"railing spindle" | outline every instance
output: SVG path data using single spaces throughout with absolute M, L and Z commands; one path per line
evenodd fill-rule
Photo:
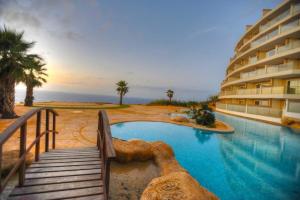
M 56 116 L 57 115 L 53 114 L 53 119 L 52 124 L 53 122 L 52 126 L 53 124 L 52 131 L 52 149 L 55 149 L 56 145 L 55 142 L 56 138 L 55 140 L 56 136 Z
M 50 110 L 46 109 L 46 117 L 45 132 L 46 130 L 45 137 L 45 152 L 48 152 L 49 150 L 49 111 Z
M 37 114 L 36 127 L 36 137 L 37 139 L 40 135 L 41 131 L 41 112 L 40 110 Z M 39 160 L 40 148 L 40 139 L 38 139 L 38 140 L 35 147 L 35 161 L 38 161 Z
M 19 157 L 21 158 L 26 152 L 26 146 L 27 128 L 27 121 L 21 126 L 20 131 L 20 152 Z M 22 162 L 19 168 L 19 186 L 23 186 L 25 181 L 25 176 L 26 160 L 26 156 L 25 158 Z
M 2 180 L 1 182 L 2 178 L 2 159 L 3 151 L 3 147 L 0 143 L 0 193 L 1 193 L 3 188 L 2 187 Z

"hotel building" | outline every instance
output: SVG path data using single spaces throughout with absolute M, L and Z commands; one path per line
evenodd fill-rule
M 281 123 L 283 118 L 291 118 L 296 120 L 300 120 L 300 0 L 286 0 L 273 9 L 264 9 L 262 13 L 262 18 L 257 21 L 254 25 L 247 25 L 245 32 L 236 45 L 235 50 L 235 55 L 231 58 L 226 71 L 226 75 L 224 80 L 221 84 L 221 90 L 219 96 L 220 101 L 217 103 L 216 110 L 227 113 L 246 117 L 268 121 L 277 123 Z

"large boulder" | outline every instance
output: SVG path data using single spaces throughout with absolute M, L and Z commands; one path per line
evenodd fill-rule
M 142 140 L 137 140 L 137 139 L 126 141 L 118 139 L 113 139 L 113 143 L 116 153 L 116 160 L 120 162 L 140 161 L 152 160 L 151 159 L 153 158 L 152 148 L 151 144 L 148 143 Z
M 148 186 L 144 191 L 142 195 L 141 200 L 216 200 L 218 199 L 215 195 L 199 185 L 199 183 L 194 179 L 186 172 L 175 172 L 170 174 L 153 179 Z
M 170 146 L 163 142 L 162 142 L 158 141 L 160 142 L 155 142 L 151 143 L 152 145 L 152 149 L 154 156 L 155 163 L 159 166 L 161 175 L 165 175 L 174 172 L 186 172 L 186 170 L 182 168 L 175 158 L 175 156 L 173 150 Z
M 156 142 L 149 143 L 141 140 L 131 140 L 127 141 L 115 139 L 113 141 L 117 156 L 116 155 L 116 160 L 120 162 L 143 161 L 153 159 L 158 167 L 159 167 L 161 176 L 157 178 L 153 179 L 144 191 L 142 195 L 141 200 L 213 200 L 218 199 L 215 195 L 207 190 L 199 184 L 196 180 L 192 178 L 184 168 L 182 168 L 175 158 L 174 152 L 170 146 L 165 143 L 160 141 Z

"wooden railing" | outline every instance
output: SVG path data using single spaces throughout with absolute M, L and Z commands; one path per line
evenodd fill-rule
M 18 172 L 19 180 L 19 186 L 24 186 L 25 176 L 26 160 L 26 156 L 35 145 L 35 161 L 39 161 L 40 149 L 40 143 L 41 137 L 45 135 L 45 151 L 48 152 L 49 150 L 49 133 L 52 133 L 52 148 L 55 149 L 55 134 L 57 133 L 56 128 L 56 117 L 59 115 L 54 110 L 46 108 L 40 108 L 31 110 L 24 115 L 19 118 L 12 124 L 0 134 L 0 177 L 2 177 L 2 167 L 3 147 L 6 142 L 14 135 L 14 133 L 20 130 L 20 137 L 19 158 L 14 166 L 0 184 L 0 192 L 1 194 L 10 179 Z M 36 133 L 34 141 L 27 147 L 26 143 L 27 139 L 27 123 L 29 119 L 31 119 L 36 114 Z M 42 112 L 45 111 L 45 131 L 41 132 L 41 128 Z M 52 130 L 50 130 L 50 113 L 52 113 Z
M 116 157 L 116 154 L 113 145 L 111 132 L 108 117 L 105 111 L 104 110 L 100 110 L 98 114 L 98 121 L 97 142 L 97 146 L 100 152 L 100 155 L 99 155 L 102 159 L 103 160 L 102 165 L 102 169 L 103 169 L 101 174 L 103 182 L 104 182 L 104 192 L 105 200 L 107 200 L 109 195 L 109 189 L 110 169 L 110 163 L 112 159 Z

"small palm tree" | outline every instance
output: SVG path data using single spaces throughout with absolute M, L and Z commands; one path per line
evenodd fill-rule
M 46 65 L 43 63 L 42 64 L 42 60 L 38 58 L 31 58 L 30 64 L 31 66 L 31 68 L 25 72 L 23 78 L 22 77 L 22 82 L 24 82 L 26 86 L 26 94 L 24 106 L 32 106 L 33 104 L 34 97 L 33 95 L 33 91 L 34 87 L 41 87 L 43 83 L 45 83 L 48 81 L 44 78 L 47 76 L 46 70 L 47 72 L 47 69 L 43 67 Z
M 129 89 L 128 84 L 126 81 L 123 80 L 119 81 L 117 84 L 116 82 L 117 88 L 118 89 L 116 89 L 118 93 L 120 96 L 120 100 L 119 104 L 122 105 L 123 103 L 123 97 L 127 92 L 128 94 Z
M 171 104 L 173 96 L 174 96 L 174 91 L 170 89 L 168 91 L 167 89 L 166 95 L 167 93 L 167 97 L 169 98 L 169 103 Z
M 218 101 L 218 95 L 213 95 L 209 97 L 209 101 L 211 102 L 213 106 L 215 106 L 217 101 Z
M 29 49 L 33 47 L 34 43 L 32 42 L 26 42 L 23 38 L 24 32 L 17 32 L 13 30 L 10 30 L 4 26 L 3 28 L 0 28 L 0 80 L 2 87 L 2 97 L 0 97 L 1 101 L 2 115 L 3 118 L 13 118 L 17 116 L 14 111 L 15 101 L 15 85 L 18 79 L 23 76 L 24 70 L 28 69 L 28 66 L 24 64 Z

